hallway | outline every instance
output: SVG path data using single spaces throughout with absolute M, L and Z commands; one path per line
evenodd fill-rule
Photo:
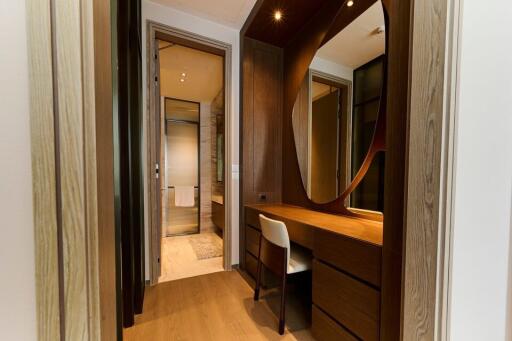
M 228 340 L 313 340 L 309 330 L 308 322 L 304 321 L 299 302 L 290 298 L 287 308 L 287 328 L 284 335 L 280 336 L 277 332 L 277 321 L 276 312 L 278 308 L 279 296 L 278 292 L 272 291 L 268 292 L 264 291 L 259 302 L 253 302 L 253 291 L 238 271 L 222 272 L 164 283 L 147 288 L 143 314 L 136 316 L 135 326 L 124 330 L 124 341 L 195 340 L 207 341 Z
M 223 271 L 222 240 L 216 233 L 210 232 L 205 232 L 200 234 L 188 235 L 162 238 L 162 265 L 161 274 L 159 278 L 159 283 L 217 272 Z M 202 251 L 207 253 L 203 256 L 197 253 Z M 206 248 L 206 250 L 202 250 L 201 247 Z M 214 254 L 209 255 L 210 251 Z

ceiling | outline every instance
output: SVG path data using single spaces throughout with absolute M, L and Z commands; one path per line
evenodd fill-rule
M 160 51 L 160 90 L 162 96 L 198 102 L 211 102 L 221 90 L 223 86 L 223 57 L 178 45 L 171 45 L 169 42 L 159 41 Z M 186 76 L 182 77 L 183 72 Z M 184 82 L 179 81 L 183 78 Z
M 258 40 L 280 47 L 284 47 L 297 32 L 314 16 L 326 2 L 326 0 L 264 0 L 258 12 L 254 18 L 249 28 L 247 29 L 246 36 Z M 279 9 L 282 13 L 282 19 L 277 23 L 273 18 L 273 13 Z
M 311 92 L 312 100 L 313 102 L 322 97 L 330 93 L 331 89 L 332 88 L 328 85 L 323 83 L 312 81 L 311 84 Z
M 385 32 L 377 33 L 377 29 L 384 25 L 384 15 L 381 2 L 377 1 L 362 14 L 318 50 L 316 56 L 321 58 L 327 60 L 350 67 L 354 69 L 366 63 L 379 56 L 385 52 Z
M 256 1 L 257 0 L 150 0 L 153 2 L 172 7 L 181 11 L 219 23 L 225 25 L 238 29 L 240 29 L 248 16 Z

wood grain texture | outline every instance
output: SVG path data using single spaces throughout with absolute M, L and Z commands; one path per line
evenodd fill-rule
M 334 233 L 347 238 L 377 246 L 382 246 L 382 223 L 364 219 L 330 214 L 311 210 L 301 207 L 283 204 L 263 204 L 259 205 L 246 205 L 246 217 L 248 217 L 247 223 L 259 228 L 259 223 L 252 221 L 250 217 L 256 217 L 259 212 L 271 218 L 273 217 L 285 221 L 291 240 L 294 232 L 289 227 L 295 223 L 303 226 L 303 229 L 311 230 L 311 233 L 318 230 Z M 313 236 L 308 233 L 307 245 L 302 245 L 311 249 L 313 244 Z M 302 240 L 293 240 L 300 243 Z
M 82 37 L 81 28 L 81 12 L 80 3 L 71 1 L 60 1 L 55 1 L 55 38 L 58 43 L 55 52 L 57 72 L 57 83 L 58 117 L 59 163 L 62 227 L 62 238 L 63 252 L 62 256 L 63 270 L 63 279 L 65 323 L 65 339 L 72 340 L 88 340 L 90 336 L 88 315 L 87 284 L 88 279 L 87 266 L 86 228 L 85 177 L 84 142 L 84 110 L 81 41 Z
M 323 312 L 319 308 L 312 304 L 312 333 L 316 340 L 329 341 L 356 341 L 358 340 L 354 335 L 349 332 L 343 327 L 333 320 Z
M 84 131 L 83 150 L 84 159 L 85 231 L 86 272 L 87 300 L 89 340 L 101 340 L 100 289 L 99 256 L 98 203 L 97 155 L 96 132 L 96 95 L 95 68 L 96 60 L 94 44 L 95 33 L 93 0 L 81 1 L 81 34 L 82 56 L 82 75 L 83 85 L 82 89 L 83 105 L 83 127 Z M 115 273 L 115 266 L 106 270 Z M 104 62 L 109 63 L 108 59 Z
M 387 110 L 386 155 L 384 187 L 384 241 L 382 253 L 381 320 L 381 341 L 393 341 L 401 339 L 401 326 L 402 290 L 403 286 L 402 275 L 402 263 L 403 235 L 405 227 L 406 177 L 406 163 L 408 108 L 408 83 L 410 68 L 410 54 L 409 45 L 411 0 L 387 0 L 382 2 L 386 9 L 387 32 L 388 76 Z
M 311 19 L 328 0 L 319 0 L 315 1 L 303 0 L 296 0 L 292 3 L 278 0 L 263 0 L 255 15 L 247 29 L 245 35 L 253 39 L 279 47 L 285 47 L 294 36 L 299 32 L 303 25 Z M 276 9 L 282 10 L 283 18 L 281 22 L 275 22 L 273 18 L 273 14 Z
M 100 314 L 99 254 L 97 158 L 95 59 L 94 48 L 94 9 L 92 0 L 79 2 L 55 1 L 51 12 L 49 2 L 29 3 L 28 9 L 29 25 L 29 39 L 35 39 L 30 46 L 31 73 L 31 115 L 34 180 L 34 196 L 36 239 L 36 269 L 38 312 L 38 335 L 41 340 L 71 339 L 76 340 L 100 340 L 101 331 Z M 111 97 L 111 89 L 106 93 Z M 112 266 L 111 275 L 116 270 Z M 110 63 L 109 55 L 106 63 Z
M 314 245 L 314 254 L 315 258 L 326 262 L 352 275 L 377 287 L 381 286 L 381 275 L 382 247 L 366 243 L 358 242 L 343 235 L 338 234 L 319 229 L 315 230 Z
M 113 162 L 113 121 L 112 74 L 112 63 L 111 36 L 104 33 L 111 28 L 111 18 L 110 3 L 100 0 L 94 0 L 93 4 L 94 18 L 94 59 L 95 106 L 96 164 L 97 203 L 98 257 L 100 320 L 101 340 L 116 340 L 117 334 L 116 271 L 116 252 L 115 229 Z
M 410 97 L 409 136 L 415 137 L 409 139 L 409 147 L 407 155 L 408 172 L 407 211 L 405 242 L 405 256 L 403 304 L 403 339 L 408 340 L 435 340 L 438 250 L 441 217 L 440 206 L 440 183 L 442 167 L 442 142 L 444 118 L 445 54 L 448 3 L 444 1 L 430 1 L 424 3 L 415 1 L 411 21 L 415 24 L 412 35 L 412 49 Z
M 379 340 L 380 298 L 380 292 L 340 272 L 329 266 L 315 260 L 313 263 L 313 303 L 363 340 Z
M 31 0 L 27 2 L 27 24 L 29 63 L 30 109 L 31 143 L 35 248 L 35 267 L 37 319 L 37 330 L 38 340 L 45 341 L 60 340 L 61 310 L 59 304 L 59 267 L 56 179 L 55 141 L 53 92 L 52 39 L 50 1 Z
M 144 340 L 159 341 L 177 340 L 226 341 L 244 340 L 259 341 L 297 340 L 306 341 L 313 341 L 309 328 L 303 317 L 303 312 L 295 308 L 291 299 L 287 315 L 287 328 L 283 337 L 277 333 L 277 309 L 279 296 L 272 292 L 263 291 L 261 298 L 258 302 L 254 302 L 253 297 L 254 291 L 236 270 L 195 277 L 164 283 L 148 288 L 147 297 L 145 301 L 144 313 L 136 317 L 135 326 L 124 330 L 124 341 L 140 341 Z
M 244 43 L 243 82 L 244 91 L 243 96 L 243 147 L 243 197 L 244 203 L 271 202 L 281 202 L 281 157 L 282 153 L 281 146 L 281 125 L 282 99 L 280 91 L 282 84 L 282 53 L 280 49 L 247 38 Z M 260 195 L 266 196 L 263 200 Z

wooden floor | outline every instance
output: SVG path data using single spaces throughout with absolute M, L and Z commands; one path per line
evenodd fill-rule
M 308 318 L 302 309 L 304 305 L 289 297 L 287 308 L 287 329 L 284 335 L 280 336 L 277 332 L 277 316 L 279 304 L 279 295 L 277 291 L 273 290 L 262 292 L 262 298 L 257 302 L 253 302 L 253 290 L 237 271 L 210 274 L 163 283 L 147 289 L 144 304 L 144 313 L 136 317 L 136 325 L 124 330 L 124 341 L 190 340 L 194 341 L 255 340 L 313 340 L 309 330 L 309 323 Z

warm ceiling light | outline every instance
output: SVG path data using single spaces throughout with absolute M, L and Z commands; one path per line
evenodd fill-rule
M 182 78 L 181 77 L 180 82 L 184 83 L 182 82 L 185 82 L 185 79 Z
M 186 77 L 186 73 L 184 72 L 182 73 L 181 74 L 182 77 Z
M 280 21 L 282 18 L 282 12 L 280 10 L 276 10 L 274 13 L 274 17 L 275 21 Z
M 353 0 L 349 0 L 347 3 L 347 7 L 352 7 L 354 5 L 354 1 Z

